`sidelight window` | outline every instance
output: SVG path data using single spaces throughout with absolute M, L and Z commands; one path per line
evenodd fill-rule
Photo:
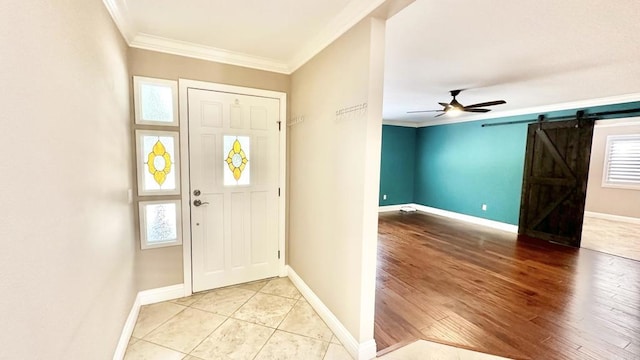
M 145 249 L 182 244 L 180 194 L 180 155 L 177 101 L 177 81 L 141 77 L 133 76 L 135 116 L 134 120 L 136 155 L 136 166 L 137 188 L 135 201 L 138 212 L 140 247 Z

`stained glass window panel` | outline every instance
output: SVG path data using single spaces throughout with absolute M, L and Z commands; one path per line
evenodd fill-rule
M 251 156 L 250 149 L 250 137 L 246 136 L 241 136 L 225 135 L 223 138 L 223 150 L 224 158 L 222 163 L 224 176 L 224 186 L 243 185 L 250 185 Z
M 153 121 L 170 123 L 174 122 L 173 96 L 171 87 L 155 84 L 146 84 L 142 83 L 140 91 L 141 91 L 141 110 L 142 120 L 147 121 Z
M 138 195 L 164 195 L 179 194 L 179 175 L 178 132 L 173 132 L 137 130 L 138 161 Z
M 181 231 L 179 218 L 180 214 L 180 205 L 178 200 L 172 201 L 172 200 L 167 201 L 139 202 L 141 233 L 141 245 L 142 249 L 164 246 L 176 245 L 181 243 L 180 239 Z

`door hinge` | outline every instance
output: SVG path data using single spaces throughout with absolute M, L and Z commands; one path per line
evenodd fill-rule
M 278 188 L 278 197 L 282 196 L 281 195 L 281 190 L 282 189 Z
M 281 121 L 277 121 L 278 125 L 278 130 L 281 131 L 281 124 L 282 122 Z
M 278 259 L 280 259 L 280 250 L 278 250 Z

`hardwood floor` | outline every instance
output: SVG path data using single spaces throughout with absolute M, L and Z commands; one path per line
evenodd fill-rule
M 422 338 L 515 359 L 640 359 L 640 262 L 584 249 L 575 249 L 531 239 L 517 240 L 517 235 L 426 214 L 389 213 L 380 215 L 375 324 L 375 339 L 380 350 L 397 343 Z

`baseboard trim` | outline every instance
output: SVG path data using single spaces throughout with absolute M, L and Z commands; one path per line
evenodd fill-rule
M 593 218 L 616 221 L 634 224 L 640 224 L 640 218 L 637 218 L 617 215 L 602 213 L 595 212 L 585 211 L 585 216 Z
M 380 213 L 387 212 L 399 211 L 402 206 L 407 206 L 404 204 L 400 205 L 393 205 L 379 206 L 379 211 Z
M 153 289 L 146 290 L 139 292 L 138 297 L 139 297 L 140 305 L 145 305 L 152 304 L 165 301 L 172 300 L 184 297 L 184 284 L 177 284 L 175 285 Z
M 414 207 L 419 211 L 431 214 L 438 215 L 475 224 L 484 226 L 517 234 L 518 232 L 518 227 L 519 226 L 491 220 L 477 217 L 459 213 L 449 211 L 426 206 L 417 204 L 410 204 Z
M 184 284 L 177 284 L 175 285 L 142 291 L 139 292 L 134 300 L 131 310 L 123 327 L 123 329 L 114 353 L 113 360 L 123 360 L 129 341 L 134 329 L 140 310 L 141 306 L 175 299 L 184 297 Z
M 325 322 L 338 338 L 348 352 L 357 360 L 369 360 L 376 358 L 376 344 L 374 339 L 359 343 L 339 320 L 321 300 L 290 266 L 287 266 L 288 277 L 318 314 Z
M 484 226 L 516 234 L 518 233 L 518 226 L 492 220 L 477 217 L 440 209 L 413 203 L 396 205 L 380 207 L 379 212 L 399 211 L 401 207 L 406 206 L 413 207 L 421 212 L 445 217 L 466 222 Z
M 113 360 L 121 360 L 124 358 L 125 354 L 130 338 L 132 334 L 137 320 L 141 306 L 138 293 L 135 299 L 129 314 L 126 320 L 114 354 Z

